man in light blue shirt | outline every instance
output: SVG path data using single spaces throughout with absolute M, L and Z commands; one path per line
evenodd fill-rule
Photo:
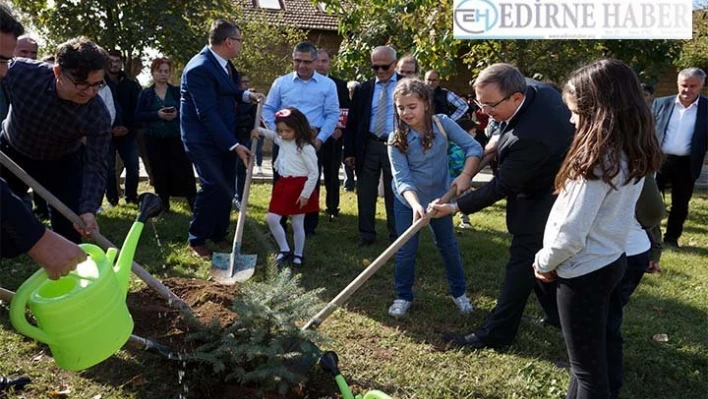
M 333 133 L 337 125 L 340 110 L 335 83 L 327 77 L 315 72 L 315 62 L 317 58 L 317 48 L 311 42 L 301 42 L 296 45 L 293 51 L 293 63 L 294 71 L 275 80 L 272 85 L 263 108 L 262 116 L 267 126 L 272 130 L 276 130 L 274 113 L 286 107 L 295 107 L 305 114 L 312 128 L 318 132 L 314 143 L 318 151 L 322 145 Z M 313 235 L 318 222 L 318 212 L 305 215 L 305 231 L 307 235 Z M 273 160 L 278 156 L 278 148 L 274 145 L 273 152 Z M 318 152 L 318 163 L 321 169 L 320 157 Z M 279 177 L 274 173 L 274 181 Z

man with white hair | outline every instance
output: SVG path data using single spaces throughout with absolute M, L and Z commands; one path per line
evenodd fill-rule
M 657 138 L 666 157 L 657 177 L 657 183 L 660 190 L 671 187 L 672 204 L 663 243 L 678 249 L 678 240 L 682 233 L 684 223 L 688 215 L 688 207 L 696 181 L 700 175 L 708 144 L 708 99 L 699 93 L 705 84 L 706 74 L 701 68 L 688 68 L 679 72 L 677 81 L 678 85 L 678 94 L 655 99 L 652 108 L 656 121 Z

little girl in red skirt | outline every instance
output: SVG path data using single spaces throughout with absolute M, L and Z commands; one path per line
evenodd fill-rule
M 280 147 L 278 156 L 273 166 L 280 177 L 275 183 L 273 190 L 266 221 L 274 238 L 279 246 L 280 252 L 276 258 L 276 262 L 283 263 L 292 259 L 292 263 L 296 266 L 302 266 L 305 241 L 304 221 L 305 213 L 319 212 L 319 194 L 316 188 L 318 173 L 318 165 L 316 151 L 312 141 L 313 132 L 305 115 L 295 108 L 286 108 L 275 113 L 275 120 L 277 133 L 267 129 L 259 128 L 258 133 L 273 140 Z M 293 237 L 294 251 L 291 253 L 284 230 L 280 223 L 282 216 L 290 216 L 293 229 Z

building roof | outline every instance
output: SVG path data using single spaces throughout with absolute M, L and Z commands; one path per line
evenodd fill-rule
M 251 12 L 263 12 L 266 18 L 277 24 L 281 23 L 280 15 L 282 12 L 282 19 L 286 25 L 294 26 L 303 29 L 311 30 L 338 31 L 338 18 L 336 14 L 329 14 L 322 10 L 322 7 L 308 0 L 269 0 L 268 3 L 279 3 L 281 9 L 276 9 L 261 7 L 259 0 L 233 0 L 242 7 L 246 16 Z

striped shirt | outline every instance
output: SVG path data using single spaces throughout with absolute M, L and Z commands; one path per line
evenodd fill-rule
M 86 137 L 83 178 L 83 190 L 80 198 L 79 213 L 95 213 L 102 200 L 106 178 L 105 156 L 111 137 L 111 123 L 109 113 L 100 97 L 96 96 L 83 105 L 59 98 L 56 91 L 56 79 L 51 65 L 26 59 L 16 59 L 8 69 L 8 73 L 1 83 L 7 94 L 11 104 L 8 116 L 2 125 L 2 133 L 14 149 L 31 159 L 42 160 L 59 160 L 80 150 L 82 137 Z

